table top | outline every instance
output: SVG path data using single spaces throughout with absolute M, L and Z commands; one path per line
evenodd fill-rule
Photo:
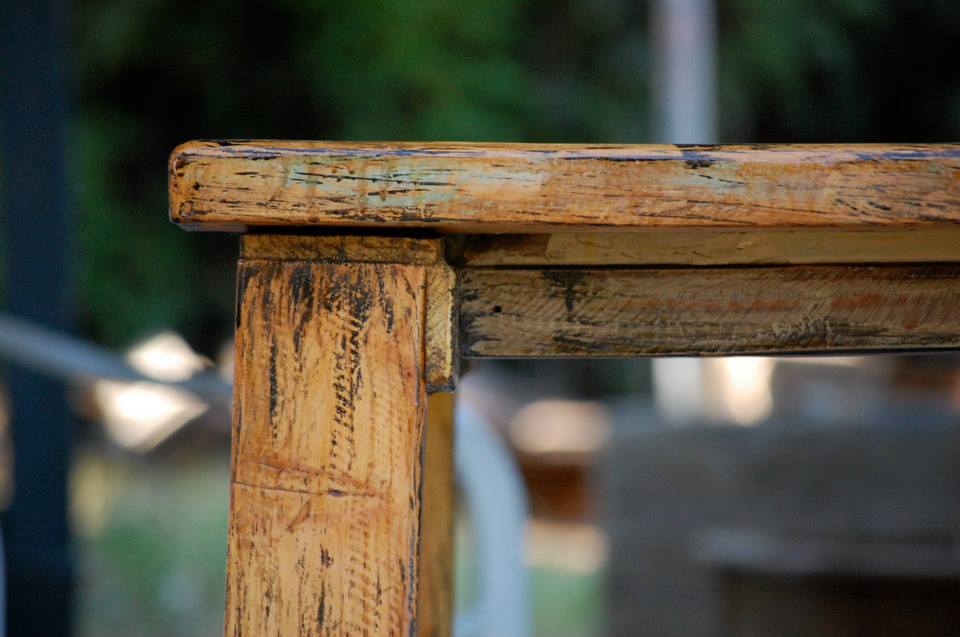
M 174 150 L 169 163 L 170 218 L 184 227 L 203 230 L 243 231 L 252 227 L 322 227 L 431 230 L 462 234 L 720 228 L 930 228 L 960 225 L 960 144 L 778 145 L 680 145 L 512 144 L 206 140 L 185 143 Z

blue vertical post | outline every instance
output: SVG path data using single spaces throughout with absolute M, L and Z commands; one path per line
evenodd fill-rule
M 66 7 L 57 0 L 0 0 L 0 184 L 6 279 L 6 304 L 8 311 L 36 323 L 63 329 L 69 327 L 68 302 L 69 227 L 67 217 L 69 194 L 65 155 L 67 116 Z M 5 377 L 11 400 L 14 453 L 14 499 L 1 520 L 6 557 L 7 635 L 60 636 L 71 634 L 72 565 L 67 514 L 67 482 L 72 430 L 63 384 L 14 366 L 7 366 Z

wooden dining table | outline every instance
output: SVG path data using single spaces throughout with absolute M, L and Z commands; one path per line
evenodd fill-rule
M 453 518 L 452 399 L 460 359 L 763 355 L 960 349 L 960 144 L 839 145 L 594 145 L 201 140 L 175 148 L 169 162 L 170 219 L 187 229 L 240 233 L 237 273 L 236 352 L 225 627 L 226 636 L 386 635 L 447 637 L 451 631 Z

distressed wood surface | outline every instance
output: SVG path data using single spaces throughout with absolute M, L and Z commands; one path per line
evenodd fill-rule
M 426 296 L 426 331 L 425 344 L 426 378 L 429 392 L 453 391 L 458 374 L 459 352 L 456 342 L 457 334 L 458 299 L 457 292 L 457 274 L 447 263 L 432 265 L 427 271 Z
M 651 265 L 701 265 L 960 262 L 960 226 L 899 229 L 880 228 L 782 229 L 661 230 L 638 232 L 561 233 L 508 235 L 469 235 L 451 242 L 456 249 L 456 262 L 465 267 L 598 265 L 605 266 Z
M 249 226 L 328 226 L 421 228 L 457 233 L 636 228 L 902 226 L 960 224 L 960 145 L 769 145 L 759 146 L 579 145 L 360 143 L 263 141 L 196 141 L 178 147 L 171 155 L 169 169 L 170 218 L 175 222 L 196 228 L 237 230 Z
M 256 259 L 342 263 L 384 263 L 413 264 L 429 266 L 426 270 L 425 371 L 428 392 L 439 391 L 452 391 L 457 373 L 458 356 L 456 344 L 456 274 L 446 261 L 443 242 L 439 239 L 384 236 L 369 236 L 268 234 L 242 234 L 240 251 L 241 259 Z
M 434 393 L 429 395 L 424 449 L 420 556 L 421 560 L 417 637 L 450 637 L 453 622 L 453 576 L 455 497 L 454 462 L 454 397 L 452 393 Z
M 415 629 L 419 567 L 421 440 L 426 400 L 423 357 L 426 266 L 389 263 L 346 263 L 250 258 L 239 261 L 238 321 L 225 634 L 236 637 L 365 635 L 409 637 Z
M 960 264 L 911 266 L 812 266 L 712 268 L 560 269 L 465 269 L 461 271 L 460 345 L 465 357 L 552 357 L 761 354 L 960 348 Z
M 240 254 L 241 258 L 257 258 L 281 260 L 303 260 L 350 263 L 438 264 L 444 262 L 443 242 L 420 238 L 383 236 L 305 235 L 275 234 L 251 234 L 242 235 Z

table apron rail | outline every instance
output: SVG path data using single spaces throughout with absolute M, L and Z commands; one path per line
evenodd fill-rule
M 960 263 L 927 263 L 923 264 L 743 266 L 727 267 L 570 267 L 460 268 L 458 334 L 460 355 L 467 357 L 594 357 L 801 354 L 960 349 Z

